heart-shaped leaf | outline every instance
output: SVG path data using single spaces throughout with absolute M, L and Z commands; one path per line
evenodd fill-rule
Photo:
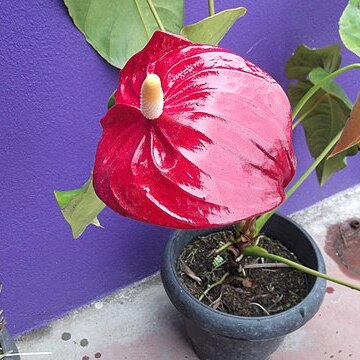
M 304 127 L 307 143 L 312 156 L 316 159 L 329 143 L 344 127 L 347 119 L 350 113 L 349 107 L 339 98 L 321 89 L 309 100 L 298 115 L 303 118 L 302 123 Z M 333 174 L 346 166 L 346 156 L 353 155 L 358 151 L 352 148 L 330 159 L 326 159 L 321 162 L 316 170 L 319 183 L 323 185 Z M 289 87 L 289 96 L 293 104 L 297 103 L 313 85 L 310 81 L 303 81 Z
M 151 11 L 147 0 L 64 0 L 70 14 L 75 24 L 84 35 L 88 41 L 104 59 L 116 67 L 122 68 L 129 58 L 145 46 L 155 30 L 159 29 L 158 25 Z M 178 34 L 183 24 L 184 0 L 151 0 L 166 30 Z
M 246 8 L 242 7 L 237 7 L 239 8 L 228 9 L 206 18 L 196 23 L 186 26 L 181 30 L 180 34 L 184 36 L 195 43 L 201 43 L 213 45 L 217 45 L 226 34 L 233 25 L 240 17 L 244 16 L 246 12 Z
M 341 48 L 339 44 L 334 44 L 323 48 L 312 49 L 303 44 L 299 46 L 286 64 L 286 74 L 289 79 L 300 80 L 306 80 L 311 71 L 316 68 L 322 68 L 328 73 L 338 69 L 341 63 Z
M 338 84 L 334 81 L 328 81 L 308 102 L 302 109 L 298 116 L 302 121 L 305 131 L 305 135 L 310 152 L 314 158 L 317 158 L 323 151 L 332 139 L 344 128 L 346 121 L 349 117 L 352 106 L 351 102 Z M 341 57 L 340 53 L 341 49 L 339 45 L 333 45 L 320 49 L 311 49 L 301 44 L 293 55 L 286 64 L 286 71 L 289 78 L 298 80 L 297 84 L 289 86 L 289 95 L 292 105 L 295 106 L 312 86 L 316 84 L 331 72 L 335 71 L 339 68 L 341 61 Z M 336 172 L 346 166 L 346 156 L 357 154 L 357 148 L 353 147 L 329 159 L 324 159 L 319 165 L 316 170 L 319 183 L 322 185 Z
M 360 96 L 359 96 L 350 114 L 350 116 L 346 123 L 344 130 L 338 142 L 329 157 L 330 158 L 350 148 L 358 146 L 360 142 Z
M 341 17 L 339 23 L 339 30 L 340 36 L 345 46 L 351 51 L 360 56 L 360 0 L 350 0 Z
M 95 194 L 91 177 L 84 185 L 82 188 L 68 191 L 54 191 L 55 196 L 62 213 L 64 217 L 71 227 L 73 236 L 74 238 L 78 238 L 85 230 L 87 226 L 91 224 L 97 226 L 101 226 L 97 217 L 100 212 L 104 209 L 105 205 Z

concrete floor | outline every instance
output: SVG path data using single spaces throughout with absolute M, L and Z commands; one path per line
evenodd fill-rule
M 23 359 L 56 360 L 127 360 L 179 360 L 184 359 L 193 360 L 197 359 L 184 334 L 181 318 L 167 298 L 161 284 L 159 275 L 157 274 L 130 287 L 71 313 L 45 327 L 29 333 L 18 339 L 17 343 L 21 352 L 51 352 L 51 355 L 24 356 Z M 273 355 L 272 360 L 319 360 L 323 359 L 346 360 L 360 360 L 360 342 L 357 337 L 360 329 L 360 293 L 328 282 L 328 291 L 320 311 L 306 326 L 288 336 L 281 348 Z M 334 196 L 292 216 L 299 223 L 315 238 L 322 250 L 325 245 L 325 239 L 329 236 L 328 229 L 334 229 L 334 225 L 354 217 L 360 217 L 360 185 Z M 337 277 L 348 278 L 334 260 L 324 253 L 329 273 Z M 360 279 L 348 279 L 360 285 Z

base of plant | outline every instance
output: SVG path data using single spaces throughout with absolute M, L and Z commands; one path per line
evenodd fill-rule
M 213 256 L 213 250 L 234 239 L 235 233 L 230 230 L 199 237 L 186 246 L 179 259 L 178 266 L 178 275 L 193 296 L 215 309 L 235 315 L 246 316 L 261 316 L 272 315 L 289 309 L 302 301 L 308 293 L 308 287 L 306 277 L 302 272 L 267 259 L 248 257 L 239 258 L 239 253 L 233 248 L 220 256 Z M 296 257 L 278 241 L 263 236 L 258 244 L 270 252 L 297 262 Z

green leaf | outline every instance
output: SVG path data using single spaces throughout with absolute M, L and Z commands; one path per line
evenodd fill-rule
M 341 17 L 339 23 L 339 31 L 342 41 L 346 47 L 360 57 L 360 0 L 350 0 Z
M 346 94 L 338 84 L 333 80 L 331 80 L 323 85 L 322 88 L 324 90 L 332 95 L 336 96 L 346 104 L 350 110 L 352 109 L 353 105 L 352 103 Z M 309 74 L 309 80 L 315 85 L 329 74 L 323 69 L 321 68 L 317 68 L 312 70 Z
M 305 45 L 300 45 L 292 56 L 288 61 L 286 65 L 286 74 L 289 79 L 300 80 L 305 80 L 310 72 L 314 69 L 319 67 L 323 69 L 328 73 L 332 72 L 338 69 L 341 63 L 341 47 L 337 43 L 332 45 L 318 49 L 311 49 Z
M 182 28 L 180 34 L 195 43 L 203 43 L 213 45 L 217 45 L 233 25 L 240 17 L 244 16 L 246 12 L 246 8 L 242 7 L 228 9 L 206 18 L 196 23 L 186 26 Z
M 318 157 L 333 138 L 344 128 L 346 121 L 350 114 L 350 109 L 340 98 L 330 93 L 320 89 L 309 101 L 303 108 L 298 116 L 303 118 L 302 123 L 305 130 L 306 140 L 311 154 L 314 158 Z M 319 165 L 316 170 L 319 183 L 322 185 L 336 172 L 346 166 L 346 156 L 357 154 L 357 148 L 354 147 L 329 159 L 324 159 Z M 310 81 L 300 81 L 295 85 L 291 85 L 289 89 L 289 96 L 292 103 L 295 104 L 302 98 L 309 89 L 313 86 Z
M 122 68 L 129 58 L 144 47 L 152 35 L 154 31 L 159 29 L 158 25 L 152 13 L 146 0 L 64 0 L 70 14 L 75 24 L 81 32 L 85 35 L 86 39 L 96 50 L 103 58 L 116 67 Z M 178 34 L 183 24 L 184 0 L 152 0 L 155 8 L 166 30 L 166 31 Z
M 317 91 L 302 109 L 298 115 L 304 127 L 306 139 L 311 155 L 315 158 L 319 156 L 334 137 L 343 129 L 348 118 L 352 107 L 352 103 L 342 89 L 335 81 L 332 80 L 325 83 L 319 91 Z M 311 49 L 303 45 L 299 46 L 293 55 L 288 61 L 286 65 L 286 71 L 289 78 L 299 81 L 289 87 L 289 95 L 292 105 L 296 106 L 309 89 L 329 73 L 338 69 L 341 63 L 341 47 L 337 44 L 318 49 Z M 329 159 L 324 159 L 316 169 L 318 181 L 322 185 L 336 172 L 346 166 L 346 156 L 354 155 L 358 150 L 355 146 Z
M 90 178 L 83 186 L 82 188 L 68 191 L 54 191 L 55 197 L 64 217 L 71 227 L 73 236 L 75 239 L 79 237 L 90 224 L 97 226 L 101 226 L 97 217 L 100 212 L 104 209 L 105 205 L 97 196 L 92 185 L 92 178 Z

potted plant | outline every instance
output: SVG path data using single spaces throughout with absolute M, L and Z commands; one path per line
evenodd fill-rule
M 102 121 L 103 135 L 99 144 L 94 167 L 93 182 L 96 193 L 111 208 L 121 214 L 160 225 L 197 230 L 177 232 L 167 246 L 162 267 L 162 276 L 165 288 L 175 306 L 185 315 L 189 336 L 200 359 L 267 359 L 280 343 L 286 334 L 298 328 L 311 318 L 319 308 L 325 292 L 325 282 L 308 276 L 309 291 L 288 310 L 269 316 L 246 317 L 223 313 L 200 302 L 209 291 L 224 284 L 242 283 L 232 291 L 241 291 L 260 286 L 258 279 L 241 275 L 244 269 L 246 256 L 265 258 L 286 264 L 308 273 L 354 287 L 324 274 L 325 268 L 320 252 L 309 236 L 287 218 L 271 215 L 285 198 L 283 189 L 290 181 L 294 173 L 295 163 L 291 142 L 291 126 L 290 105 L 284 92 L 271 77 L 253 64 L 223 49 L 207 45 L 196 45 L 186 39 L 163 32 L 156 32 L 144 49 L 132 57 L 123 69 L 119 87 L 115 94 L 115 102 Z M 257 244 L 264 236 L 260 230 L 266 222 L 264 234 L 285 244 L 304 265 L 268 252 Z M 225 236 L 211 248 L 203 249 L 210 239 L 194 247 L 193 241 L 211 233 L 219 233 L 219 229 L 205 229 L 237 223 L 232 234 Z M 200 269 L 210 263 L 213 267 L 202 277 L 191 268 L 192 261 L 181 265 L 186 245 L 191 244 L 190 252 L 202 253 Z M 194 283 L 205 282 L 197 300 L 197 291 L 185 286 L 177 276 L 183 273 L 191 277 Z M 322 160 L 339 139 L 335 139 L 316 161 Z M 224 268 L 214 277 L 214 272 L 220 268 L 213 262 L 226 252 L 219 261 Z M 220 289 L 216 298 L 210 298 L 209 305 L 222 302 Z M 288 190 L 287 198 L 306 177 L 305 175 Z M 269 311 L 257 302 L 252 301 L 268 316 Z M 258 295 L 270 296 L 271 290 Z
M 97 151 L 93 175 L 82 191 L 69 194 L 57 192 L 57 198 L 65 216 L 77 209 L 84 198 L 107 205 L 120 214 L 151 223 L 183 230 L 176 232 L 165 250 L 162 271 L 165 288 L 175 306 L 184 314 L 189 334 L 200 359 L 267 359 L 279 345 L 286 334 L 299 328 L 317 312 L 325 292 L 324 278 L 358 290 L 360 288 L 325 274 L 325 266 L 319 250 L 308 234 L 287 218 L 273 213 L 295 191 L 313 170 L 330 156 L 357 152 L 359 140 L 359 101 L 354 107 L 346 123 L 317 153 L 314 163 L 285 193 L 285 189 L 295 174 L 295 158 L 292 146 L 292 121 L 300 115 L 296 124 L 307 120 L 316 93 L 325 91 L 338 98 L 342 98 L 332 79 L 343 72 L 360 66 L 356 64 L 339 69 L 317 69 L 296 75 L 304 94 L 299 98 L 299 90 L 291 99 L 297 103 L 292 113 L 288 97 L 274 79 L 249 61 L 215 45 L 222 38 L 217 34 L 214 41 L 208 41 L 210 24 L 218 24 L 225 14 L 214 14 L 213 2 L 209 1 L 210 17 L 181 31 L 187 38 L 165 32 L 156 8 L 148 1 L 149 7 L 161 30 L 154 33 L 145 48 L 130 58 L 122 70 L 119 86 L 110 99 L 108 112 L 102 120 L 103 132 Z M 246 317 L 227 313 L 229 306 L 224 306 L 225 291 L 244 294 L 265 286 L 268 291 L 256 295 L 265 297 L 274 291 L 268 277 L 263 276 L 261 284 L 255 275 L 262 269 L 274 271 L 283 281 L 289 274 L 289 267 L 308 274 L 304 279 L 297 271 L 294 277 L 298 284 L 272 300 L 271 311 L 257 301 L 249 301 L 255 311 Z M 190 266 L 195 258 L 203 260 L 204 278 Z M 299 288 L 303 286 L 293 302 L 288 300 L 287 294 Z M 88 216 L 88 223 L 97 223 L 96 215 L 101 209 Z M 354 9 L 354 2 L 350 1 L 344 17 Z M 239 286 L 223 289 L 234 282 Z

